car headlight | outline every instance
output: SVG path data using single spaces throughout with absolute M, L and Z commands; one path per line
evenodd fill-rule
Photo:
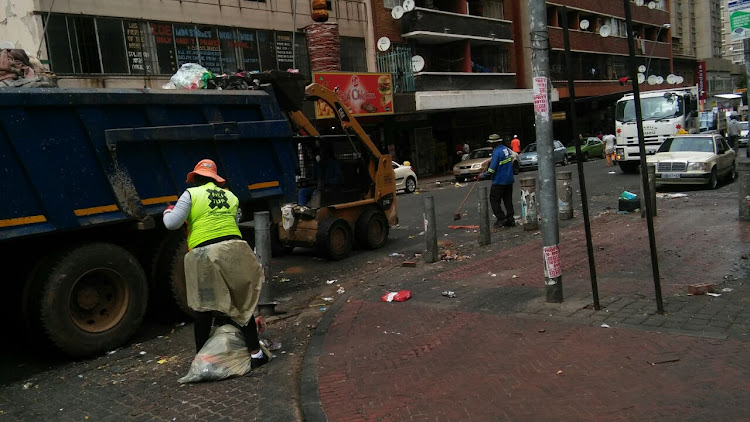
M 701 171 L 706 172 L 707 170 L 707 163 L 699 162 L 695 162 L 697 163 L 688 163 L 687 170 L 690 171 Z
M 480 169 L 482 166 L 482 164 L 480 163 L 474 163 L 476 164 L 472 164 L 471 169 L 474 170 Z
M 457 165 L 453 167 L 454 172 L 455 171 L 459 170 L 459 166 Z
M 532 156 L 531 158 L 530 156 L 530 161 L 536 161 L 538 160 L 538 156 Z

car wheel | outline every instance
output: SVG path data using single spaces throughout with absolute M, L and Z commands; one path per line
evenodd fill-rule
M 408 177 L 405 183 L 405 192 L 408 193 L 412 193 L 416 191 L 416 180 L 412 177 Z
M 718 186 L 718 177 L 717 172 L 715 166 L 711 171 L 711 172 L 707 186 L 711 189 L 716 189 Z

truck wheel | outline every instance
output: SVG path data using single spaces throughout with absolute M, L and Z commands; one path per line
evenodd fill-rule
M 623 172 L 624 173 L 629 174 L 633 174 L 637 173 L 639 165 L 637 162 L 627 161 L 618 161 L 618 164 Z
M 61 255 L 51 268 L 45 280 L 40 303 L 42 327 L 52 342 L 66 354 L 76 357 L 97 355 L 120 346 L 134 334 L 140 325 L 146 310 L 148 295 L 147 281 L 143 270 L 134 256 L 126 250 L 116 245 L 105 243 L 89 243 L 75 248 Z
M 152 301 L 160 306 L 165 306 L 169 313 L 180 312 L 190 317 L 194 317 L 194 312 L 187 304 L 187 295 L 184 268 L 184 256 L 188 252 L 187 239 L 184 232 L 180 230 L 167 234 L 155 258 L 156 262 L 152 274 L 153 292 L 156 298 Z
M 329 219 L 324 222 L 318 227 L 317 238 L 317 244 L 319 249 L 331 260 L 340 260 L 346 257 L 350 252 L 352 248 L 352 235 L 351 230 L 347 222 L 342 219 Z
M 356 239 L 361 246 L 368 249 L 376 249 L 382 247 L 387 240 L 389 233 L 389 225 L 386 216 L 381 210 L 373 209 L 369 209 L 362 213 L 357 222 L 355 227 Z

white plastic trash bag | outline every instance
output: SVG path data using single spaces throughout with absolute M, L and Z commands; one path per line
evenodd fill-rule
M 282 214 L 282 225 L 285 230 L 289 230 L 294 224 L 294 206 L 290 204 L 286 204 L 281 208 Z
M 177 380 L 181 383 L 188 383 L 204 381 L 215 381 L 247 374 L 251 369 L 251 356 L 247 348 L 243 335 L 237 327 L 228 324 L 217 328 L 213 334 L 195 357 L 186 376 Z
M 198 64 L 194 63 L 185 63 L 180 68 L 170 79 L 170 81 L 161 88 L 166 89 L 202 89 L 206 88 L 206 81 L 212 78 L 213 76 L 209 70 Z

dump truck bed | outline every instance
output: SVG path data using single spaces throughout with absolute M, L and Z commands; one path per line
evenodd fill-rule
M 296 156 L 292 146 L 290 125 L 280 110 L 272 91 L 165 91 L 90 89 L 32 89 L 4 89 L 0 94 L 0 189 L 3 199 L 0 209 L 0 241 L 35 234 L 129 221 L 147 221 L 149 216 L 159 214 L 167 203 L 174 203 L 186 187 L 185 176 L 201 158 L 210 158 L 216 162 L 220 173 L 241 202 L 276 200 L 290 202 L 294 200 Z

